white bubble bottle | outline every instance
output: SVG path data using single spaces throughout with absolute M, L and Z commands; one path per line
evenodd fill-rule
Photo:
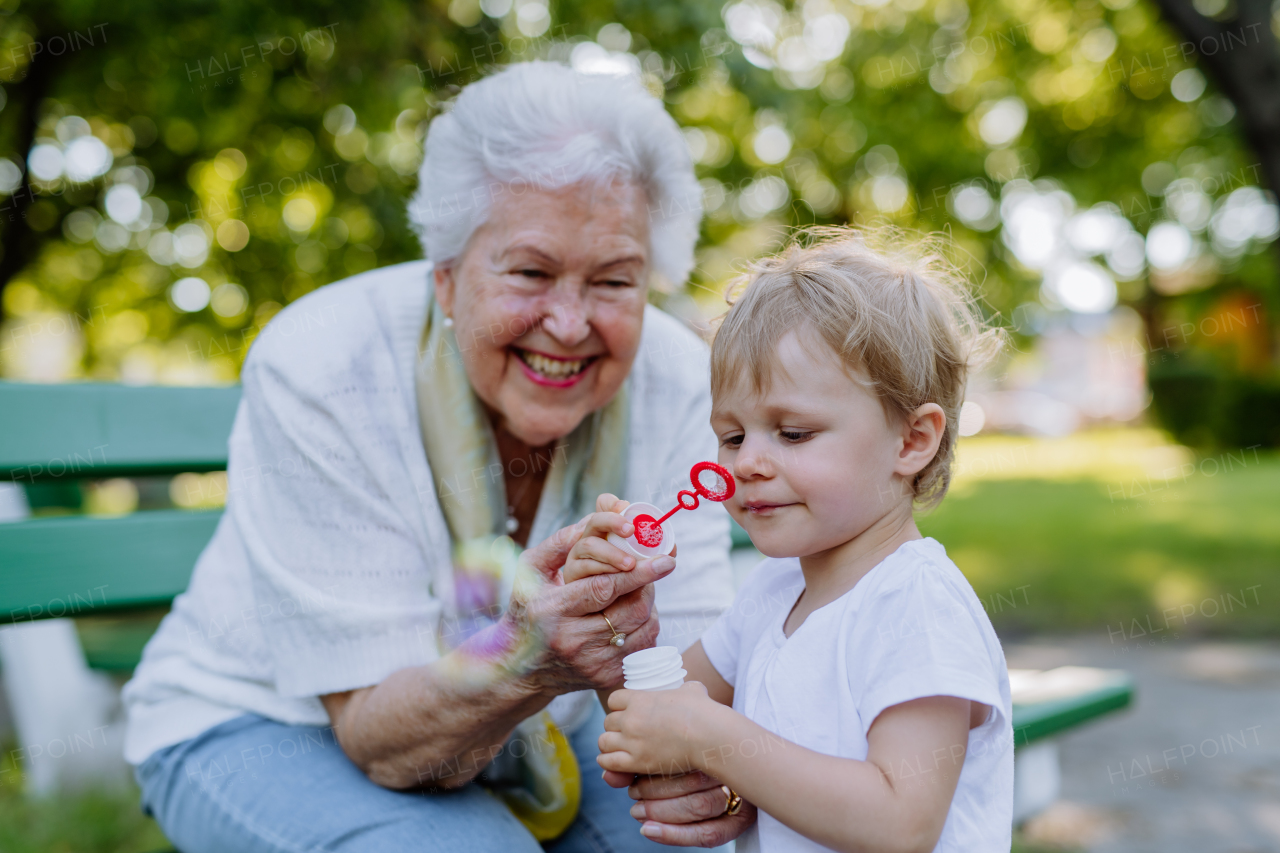
M 624 689 L 653 691 L 675 689 L 683 685 L 687 671 L 683 669 L 681 656 L 677 648 L 672 646 L 659 646 L 630 654 L 623 659 Z

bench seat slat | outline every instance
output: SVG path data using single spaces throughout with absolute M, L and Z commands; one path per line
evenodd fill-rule
M 58 616 L 72 616 L 165 604 L 186 589 L 198 555 L 210 540 L 223 511 L 159 510 L 112 518 L 64 516 L 0 524 L 0 623 Z
M 1030 742 L 1045 738 L 1074 727 L 1094 718 L 1125 707 L 1131 703 L 1134 693 L 1132 681 L 1127 675 L 1122 679 L 1118 679 L 1113 684 L 1073 696 L 1031 704 L 1013 706 L 1013 725 L 1015 746 L 1022 746 Z
M 227 462 L 227 442 L 241 394 L 240 387 L 141 387 L 88 383 L 42 385 L 4 382 L 0 384 L 0 478 L 32 481 L 51 478 L 162 474 L 223 469 Z
M 158 627 L 168 608 L 158 608 L 135 613 L 103 615 L 77 619 L 77 630 L 88 665 L 94 669 L 117 672 L 129 672 L 136 668 L 141 659 L 143 649 Z

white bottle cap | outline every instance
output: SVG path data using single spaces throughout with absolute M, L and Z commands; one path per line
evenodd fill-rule
M 674 534 L 668 529 L 669 525 L 665 523 L 662 527 L 662 538 L 657 547 L 649 547 L 642 544 L 637 540 L 634 533 L 625 539 L 612 533 L 606 536 L 608 542 L 640 559 L 671 555 L 676 545 Z M 630 521 L 640 514 L 647 514 L 656 520 L 664 513 L 650 503 L 638 502 L 629 505 L 623 513 L 623 517 Z
M 630 654 L 623 659 L 623 668 L 625 680 L 624 687 L 629 690 L 657 690 L 674 689 L 681 686 L 687 673 L 682 667 L 682 658 L 677 648 L 672 646 L 660 646 Z

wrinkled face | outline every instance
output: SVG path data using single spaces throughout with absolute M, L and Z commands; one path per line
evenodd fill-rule
M 435 270 L 437 296 L 446 315 L 453 318 L 456 337 L 473 390 L 496 416 L 496 425 L 536 448 L 568 435 L 586 415 L 604 406 L 622 386 L 638 349 L 647 294 L 649 229 L 645 192 L 629 182 L 609 186 L 574 185 L 556 190 L 528 189 L 519 195 L 508 192 L 498 197 L 487 222 L 475 231 L 463 254 L 449 266 Z
M 912 477 L 921 464 L 903 464 L 904 430 L 889 418 L 873 389 L 857 381 L 820 339 L 804 346 L 799 335 L 817 335 L 803 328 L 780 339 L 769 390 L 756 394 L 746 379 L 714 399 L 711 424 L 720 441 L 719 462 L 731 470 L 737 482 L 736 494 L 725 504 L 761 552 L 770 557 L 803 557 L 824 553 L 851 540 L 911 496 L 904 474 Z

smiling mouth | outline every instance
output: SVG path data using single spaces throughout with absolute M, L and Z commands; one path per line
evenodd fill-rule
M 527 368 L 536 375 L 552 382 L 559 383 L 571 380 L 578 376 L 601 356 L 595 356 L 573 359 L 568 359 L 553 357 L 520 348 L 512 347 L 512 349 Z

